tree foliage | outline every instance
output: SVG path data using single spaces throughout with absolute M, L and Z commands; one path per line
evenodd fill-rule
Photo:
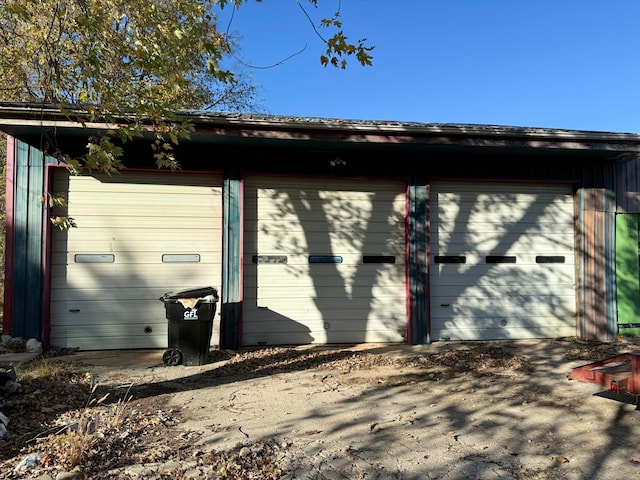
M 61 111 L 74 121 L 110 123 L 114 127 L 98 138 L 91 138 L 84 156 L 73 159 L 63 151 L 50 152 L 67 163 L 73 171 L 87 170 L 113 174 L 121 168 L 122 144 L 147 132 L 153 133 L 153 156 L 158 167 L 179 168 L 178 163 L 172 152 L 173 147 L 192 130 L 192 125 L 175 114 L 182 109 L 223 109 L 242 111 L 252 106 L 255 89 L 239 72 L 223 67 L 225 59 L 235 52 L 239 45 L 217 25 L 217 12 L 225 8 L 240 8 L 247 0 L 0 0 L 0 99 L 12 101 L 34 101 L 60 105 Z M 365 38 L 352 44 L 343 32 L 339 10 L 333 17 L 322 21 L 320 27 L 328 29 L 330 35 L 325 40 L 326 50 L 320 57 L 320 64 L 345 69 L 348 57 L 354 56 L 361 65 L 371 65 L 371 48 L 365 45 Z M 310 6 L 317 6 L 317 0 L 308 0 Z

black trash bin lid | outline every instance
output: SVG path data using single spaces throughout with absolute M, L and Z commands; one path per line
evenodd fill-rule
M 216 301 L 218 300 L 218 294 L 216 289 L 212 287 L 201 287 L 192 289 L 184 290 L 176 293 L 172 292 L 166 292 L 160 299 L 161 301 L 170 300 L 175 300 L 185 298 L 201 298 L 209 296 L 213 296 Z

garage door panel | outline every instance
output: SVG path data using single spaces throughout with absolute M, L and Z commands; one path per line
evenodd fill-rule
M 175 276 L 179 277 L 184 276 L 196 279 L 202 277 L 209 278 L 210 273 L 209 269 L 214 265 L 219 265 L 219 263 L 211 263 L 203 265 L 200 262 L 196 263 L 162 263 L 161 258 L 156 257 L 155 263 L 132 262 L 131 258 L 129 263 L 117 261 L 113 263 L 76 263 L 65 265 L 66 277 L 72 276 L 77 279 L 79 288 L 84 288 L 84 280 L 90 280 L 90 277 L 107 280 L 111 279 L 122 281 L 123 275 L 130 277 L 133 281 L 138 278 L 143 277 L 153 280 L 156 276 L 162 278 L 166 281 L 167 276 Z
M 552 311 L 561 313 L 573 310 L 571 303 L 574 298 L 568 293 L 564 295 L 559 295 L 554 304 L 547 304 L 548 298 L 544 295 L 513 295 L 504 302 L 495 302 L 492 298 L 467 296 L 457 297 L 436 297 L 432 303 L 431 314 L 434 319 L 438 318 L 465 317 L 474 318 L 488 316 L 501 316 L 518 317 L 523 315 L 534 316 L 539 314 L 546 315 Z
M 148 288 L 141 286 L 134 288 L 130 286 L 123 287 L 121 282 L 118 287 L 110 288 L 110 293 L 113 298 L 119 299 L 118 303 L 129 301 L 133 303 L 141 303 L 147 301 L 152 302 L 153 308 L 160 308 L 164 309 L 163 304 L 159 299 L 166 291 L 161 291 L 156 288 Z M 51 300 L 55 302 L 85 302 L 89 304 L 100 301 L 100 295 L 104 289 L 100 285 L 93 288 L 51 288 Z M 113 300 L 109 299 L 105 301 L 113 304 Z
M 350 214 L 349 206 L 362 201 L 362 207 L 370 211 L 372 202 L 377 199 L 386 204 L 392 204 L 399 201 L 398 196 L 399 190 L 395 188 L 394 181 L 375 182 L 370 179 L 355 179 L 351 181 L 346 181 L 336 178 L 324 184 L 318 179 L 300 179 L 300 184 L 289 183 L 284 191 L 282 180 L 276 180 L 279 185 L 270 188 L 264 184 L 266 178 L 262 179 L 260 185 L 252 185 L 255 193 L 254 197 L 258 200 L 269 200 L 265 205 L 264 213 L 268 213 L 274 208 L 281 205 L 290 206 L 292 202 L 298 202 L 328 210 L 335 206 L 335 212 L 342 216 Z M 314 190 L 309 190 L 309 186 L 312 181 Z M 347 204 L 347 208 L 344 208 L 343 202 Z M 400 201 L 396 206 L 402 206 Z
M 336 286 L 336 275 L 340 276 L 340 283 L 339 288 L 353 287 L 356 283 L 365 287 L 376 283 L 380 278 L 391 281 L 402 282 L 405 274 L 403 265 L 398 268 L 378 268 L 377 272 L 374 267 L 362 268 L 356 265 L 346 266 L 342 265 L 338 268 L 331 268 L 326 266 L 322 268 L 310 268 L 298 269 L 292 268 L 270 269 L 260 269 L 260 277 L 261 287 L 277 287 L 312 288 L 318 286 Z M 251 276 L 246 280 L 251 283 Z M 252 283 L 256 285 L 256 279 Z
M 75 239 L 84 240 L 99 239 L 100 232 L 108 228 L 111 232 L 111 237 L 116 239 L 121 238 L 125 239 L 128 238 L 139 241 L 153 239 L 161 240 L 168 235 L 170 236 L 178 230 L 183 231 L 191 236 L 207 238 L 211 233 L 208 228 L 203 230 L 202 218 L 199 222 L 183 227 L 182 224 L 172 224 L 160 225 L 157 221 L 155 227 L 146 227 L 137 225 L 133 225 L 129 227 L 115 227 L 108 222 L 92 227 L 83 223 L 80 225 L 82 228 L 73 229 L 73 233 L 71 236 Z M 178 219 L 172 219 L 174 223 Z
M 558 303 L 560 299 L 564 297 L 575 298 L 575 289 L 566 286 L 562 284 L 555 285 L 505 285 L 499 286 L 495 285 L 491 285 L 480 287 L 464 285 L 439 288 L 432 288 L 431 295 L 432 302 L 439 301 L 450 304 L 449 299 L 457 299 L 457 301 L 463 301 L 463 299 L 488 298 L 495 304 L 501 304 L 515 302 L 517 298 L 524 297 L 537 297 L 546 302 Z M 550 297 L 549 292 L 550 288 L 554 290 L 554 295 Z
M 293 325 L 289 322 L 270 322 L 259 325 L 251 324 L 246 334 L 245 341 L 253 345 L 278 345 L 289 344 L 293 345 L 310 344 L 341 343 L 369 343 L 373 342 L 388 343 L 397 343 L 399 338 L 405 338 L 404 328 L 398 328 L 398 332 L 393 332 L 389 327 L 385 326 L 379 329 L 370 328 L 368 323 L 359 323 L 350 328 L 333 328 L 325 329 L 319 324 L 311 323 L 307 325 Z
M 397 343 L 405 340 L 398 340 L 398 338 L 404 338 L 400 334 L 396 335 L 390 334 L 388 330 L 384 331 L 372 331 L 368 329 L 354 331 L 329 333 L 320 331 L 306 332 L 269 332 L 261 333 L 252 331 L 247 333 L 245 339 L 246 343 L 252 345 L 295 345 L 318 344 L 332 344 L 337 343 L 344 344 L 373 343 Z M 287 342 L 283 344 L 283 338 Z M 337 338 L 339 341 L 333 340 Z
M 496 268 L 496 266 L 480 265 L 467 268 L 469 269 L 444 268 L 431 270 L 432 279 L 435 283 L 432 290 L 445 286 L 484 286 L 503 285 L 540 286 L 548 292 L 548 285 L 566 285 L 573 289 L 574 271 L 574 265 L 551 268 L 540 268 L 536 265 L 527 264 L 517 268 Z
M 376 286 L 354 287 L 345 289 L 343 286 L 328 285 L 330 286 L 316 286 L 312 288 L 290 288 L 279 286 L 260 286 L 258 290 L 259 298 L 263 300 L 279 300 L 286 302 L 290 298 L 300 298 L 319 299 L 335 301 L 339 299 L 356 299 L 360 298 L 371 299 L 372 295 L 381 298 L 404 299 L 405 289 L 399 286 L 387 287 Z M 284 300 L 282 294 L 284 288 L 287 288 L 288 295 Z
M 320 223 L 329 219 L 334 223 L 362 224 L 367 223 L 369 218 L 397 222 L 395 213 L 400 212 L 404 205 L 404 193 L 391 195 L 377 195 L 355 192 L 348 196 L 342 192 L 337 194 L 329 191 L 319 192 L 315 189 L 310 191 L 306 183 L 304 187 L 306 195 L 300 196 L 285 194 L 274 197 L 261 195 L 254 196 L 255 201 L 261 204 L 259 217 L 255 212 L 247 212 L 247 219 L 260 222 L 272 220 L 278 223 L 298 223 L 302 212 L 305 216 L 305 221 L 316 222 Z M 385 209 L 380 211 L 372 206 L 372 201 L 378 205 L 384 205 Z M 358 189 L 363 183 L 354 183 L 351 188 Z M 287 190 L 291 191 L 292 186 L 286 186 Z M 390 219 L 386 217 L 389 213 L 393 214 Z M 247 191 L 253 191 L 255 195 L 256 189 Z
M 323 312 L 328 309 L 332 312 L 343 312 L 353 318 L 353 314 L 363 310 L 370 310 L 374 307 L 378 307 L 382 301 L 388 304 L 386 308 L 389 308 L 389 305 L 398 299 L 391 297 L 383 299 L 359 298 L 347 298 L 343 296 L 335 298 L 326 299 L 323 305 Z M 297 316 L 304 316 L 308 314 L 315 315 L 318 310 L 313 299 L 303 296 L 295 296 L 289 298 L 286 306 L 280 307 L 280 310 L 286 310 Z M 250 297 L 245 297 L 244 302 L 249 305 L 256 305 L 257 297 L 254 295 Z M 369 315 L 375 316 L 378 312 L 370 312 Z M 390 315 L 386 311 L 380 315 Z
M 88 335 L 93 331 L 93 335 L 112 337 L 119 337 L 124 339 L 125 333 L 120 324 L 106 324 L 104 323 L 97 326 L 88 327 L 87 323 L 88 319 L 85 317 L 78 317 L 77 323 L 58 328 L 56 332 L 60 335 L 57 338 L 75 339 L 79 340 Z M 150 337 L 144 331 L 149 325 L 146 323 L 132 323 L 126 333 L 134 337 Z M 168 333 L 168 323 L 151 324 L 153 328 L 159 330 L 156 332 L 166 337 Z M 159 344 L 158 347 L 167 346 Z
M 455 223 L 461 219 L 461 215 L 451 215 L 452 218 L 446 220 L 438 219 L 437 225 L 437 229 L 432 230 L 432 234 L 448 234 L 454 232 L 461 234 L 490 233 L 498 233 L 502 234 L 511 233 L 517 234 L 534 233 L 544 234 L 545 233 L 558 234 L 556 227 L 559 222 L 566 224 L 570 223 L 561 219 L 536 219 L 536 221 L 518 220 L 510 223 L 494 218 L 490 222 L 488 219 L 480 221 L 473 215 L 473 224 L 463 224 Z M 567 219 L 573 218 L 573 214 L 567 213 Z
M 202 225 L 202 216 L 193 216 L 193 207 L 189 210 L 185 209 L 184 214 L 177 214 L 172 210 L 172 216 L 179 216 L 179 226 L 172 223 L 163 224 L 158 222 L 158 217 L 162 217 L 166 218 L 166 212 L 156 215 L 146 215 L 143 217 L 132 215 L 128 208 L 117 216 L 112 216 L 107 219 L 103 216 L 89 215 L 83 215 L 82 222 L 82 227 L 87 230 L 94 228 L 101 228 L 108 227 L 117 230 L 133 228 L 140 229 L 158 229 L 163 228 L 164 231 L 172 231 L 176 228 L 187 229 L 201 229 Z M 215 215 L 215 209 L 211 209 L 211 214 Z M 79 229 L 76 233 L 82 233 Z M 74 214 L 78 215 L 77 210 Z M 143 212 L 143 209 L 139 209 Z
M 251 329 L 253 333 L 265 336 L 273 333 L 286 334 L 289 332 L 306 332 L 311 335 L 314 332 L 322 332 L 326 333 L 330 332 L 337 333 L 349 332 L 359 335 L 362 339 L 364 324 L 359 322 L 350 322 L 343 319 L 333 319 L 329 322 L 313 319 L 311 319 L 303 325 L 300 323 L 298 327 L 292 326 L 285 322 L 265 323 L 262 325 L 253 325 Z M 389 325 L 382 322 L 375 322 L 369 321 L 366 326 L 367 330 L 382 332 L 389 330 Z
M 570 325 L 571 322 L 560 324 L 544 324 L 542 318 L 534 323 L 520 327 L 506 328 L 501 325 L 493 328 L 489 327 L 480 327 L 478 328 L 458 326 L 454 326 L 448 329 L 438 329 L 433 331 L 432 334 L 434 341 L 456 341 L 485 340 L 488 338 L 495 340 L 524 339 L 549 338 L 575 336 L 576 332 L 574 322 Z
M 505 272 L 502 276 L 500 271 L 494 271 L 483 275 L 479 272 L 469 273 L 460 272 L 462 273 L 441 274 L 433 277 L 433 281 L 438 283 L 432 289 L 432 294 L 441 291 L 440 289 L 446 287 L 465 287 L 465 291 L 470 291 L 476 289 L 483 291 L 488 288 L 497 287 L 507 287 L 502 289 L 502 294 L 508 293 L 514 291 L 518 288 L 527 289 L 538 287 L 548 293 L 551 286 L 557 287 L 563 285 L 570 290 L 574 290 L 573 279 L 573 275 L 569 272 L 564 271 L 564 275 L 558 271 L 553 275 L 549 275 L 545 272 L 539 275 L 523 272 L 509 273 Z M 463 289 L 458 288 L 458 293 Z
M 176 229 L 183 233 L 181 236 L 183 245 L 193 240 L 199 240 L 203 242 L 212 238 L 212 234 L 219 239 L 221 232 L 202 231 L 202 220 L 199 227 L 195 228 L 183 228 L 179 225 L 176 225 L 172 228 L 140 228 L 118 229 L 112 228 L 106 225 L 102 228 L 89 229 L 86 225 L 82 225 L 82 229 L 78 228 L 76 233 L 74 230 L 74 241 L 78 243 L 89 241 L 94 241 L 107 240 L 116 243 L 125 244 L 136 242 L 137 244 L 152 243 L 157 240 L 162 245 L 163 239 L 172 238 L 173 241 L 168 243 L 175 243 L 178 239 L 175 238 Z M 109 237 L 105 239 L 104 230 L 109 230 Z
M 52 332 L 51 339 L 52 344 L 62 347 L 77 348 L 79 344 L 85 343 L 87 337 L 93 337 L 95 342 L 83 348 L 83 350 L 106 350 L 152 348 L 166 348 L 166 339 L 168 335 L 168 330 L 159 328 L 154 330 L 153 334 L 137 333 L 141 329 L 133 327 L 126 329 L 121 328 L 113 329 L 96 327 L 90 328 L 85 325 L 69 330 L 62 329 L 58 328 Z
M 219 203 L 216 199 L 221 198 L 221 192 L 213 186 L 208 186 L 207 182 L 212 176 L 204 176 L 201 182 L 179 185 L 147 184 L 144 189 L 137 185 L 135 177 L 129 174 L 125 174 L 119 183 L 109 183 L 104 181 L 105 177 L 100 175 L 86 176 L 79 181 L 77 177 L 73 179 L 74 188 L 67 196 L 70 201 L 79 202 L 83 204 L 78 206 L 78 211 L 83 211 L 91 202 L 95 202 L 95 193 L 98 188 L 103 196 L 95 206 L 101 208 L 112 205 L 123 205 L 133 209 L 144 206 L 153 206 L 155 201 L 157 206 L 172 205 L 193 206 L 190 200 L 196 199 L 201 201 L 200 206 L 215 206 Z M 136 203 L 131 203 L 132 196 L 136 199 Z M 89 179 L 85 183 L 84 179 Z
M 337 201 L 329 206 L 325 198 L 316 198 L 292 199 L 288 196 L 272 199 L 261 197 L 256 198 L 258 202 L 273 201 L 274 205 L 266 205 L 260 209 L 260 217 L 256 218 L 256 212 L 247 212 L 247 220 L 260 227 L 277 227 L 298 222 L 300 213 L 304 213 L 306 222 L 317 228 L 329 219 L 335 224 L 351 223 L 362 224 L 367 222 L 367 218 L 371 215 L 380 215 L 380 219 L 393 224 L 402 223 L 402 218 L 398 217 L 395 213 L 401 212 L 405 204 L 404 198 L 396 196 L 387 198 L 380 196 L 369 198 L 345 199 L 344 202 Z M 370 201 L 388 204 L 388 211 L 395 214 L 385 217 L 370 208 Z
M 63 278 L 67 279 L 67 288 L 91 288 L 93 284 L 98 285 L 103 281 L 110 285 L 113 281 L 122 285 L 123 275 L 132 283 L 139 282 L 139 287 L 149 282 L 154 285 L 158 279 L 166 283 L 169 277 L 180 282 L 184 279 L 191 279 L 190 283 L 205 278 L 211 278 L 207 268 L 213 269 L 215 264 L 202 265 L 196 264 L 162 264 L 158 265 L 137 263 L 123 263 L 119 262 L 104 264 L 70 264 L 65 266 L 61 265 L 56 274 L 52 275 L 53 279 Z M 198 272 L 198 265 L 202 271 Z M 64 273 L 61 267 L 65 267 Z
M 497 328 L 502 324 L 509 325 L 510 328 L 536 328 L 540 326 L 559 325 L 565 325 L 568 319 L 564 317 L 560 317 L 556 315 L 545 314 L 537 315 L 531 315 L 521 312 L 521 315 L 493 315 L 479 315 L 472 318 L 468 317 L 459 317 L 448 319 L 443 322 L 443 327 L 448 329 L 455 328 L 472 328 L 476 329 L 489 328 Z M 573 321 L 569 320 L 572 325 L 576 325 Z
M 304 235 L 305 233 L 314 232 L 344 233 L 342 227 L 343 222 L 336 222 L 327 224 L 327 218 L 326 214 L 321 213 L 316 216 L 321 219 L 317 221 L 305 220 L 304 226 L 299 224 L 294 221 L 284 222 L 281 216 L 274 215 L 276 221 L 263 218 L 256 223 L 259 232 L 267 229 L 274 231 L 279 231 L 292 234 L 300 234 Z M 385 222 L 375 222 L 367 224 L 367 232 L 372 233 L 388 233 L 390 227 L 398 226 L 403 224 L 403 219 L 395 216 L 387 218 Z
M 375 313 L 364 318 L 354 317 L 353 313 L 355 309 L 340 309 L 326 310 L 332 313 L 328 317 L 325 311 L 301 309 L 292 309 L 285 311 L 264 311 L 265 325 L 265 330 L 269 330 L 269 325 L 274 321 L 271 317 L 282 316 L 281 321 L 275 320 L 274 328 L 285 328 L 285 326 L 293 321 L 289 317 L 298 314 L 306 316 L 304 322 L 297 322 L 303 324 L 311 330 L 320 330 L 329 328 L 342 331 L 359 330 L 364 331 L 363 327 L 375 329 L 382 329 L 395 328 L 399 325 L 404 325 L 399 314 L 392 316 L 380 313 Z M 260 323 L 261 316 L 258 316 L 247 323 L 254 326 L 256 322 Z
M 81 339 L 86 336 L 87 332 L 94 331 L 95 335 L 103 334 L 111 336 L 122 336 L 127 333 L 133 336 L 146 337 L 152 342 L 159 339 L 160 344 L 154 346 L 166 347 L 168 329 L 169 321 L 165 319 L 164 311 L 159 315 L 151 319 L 141 317 L 139 311 L 135 314 L 123 311 L 120 315 L 125 315 L 129 320 L 125 329 L 119 317 L 110 322 L 106 320 L 97 325 L 92 323 L 92 312 L 79 312 L 74 314 L 71 320 L 64 322 L 64 324 L 56 324 L 52 325 L 56 333 L 55 338 L 72 338 Z M 214 324 L 218 324 L 218 314 L 214 320 Z M 119 348 L 129 348 L 121 345 Z M 153 340 L 152 337 L 159 337 Z M 153 331 L 148 331 L 150 327 Z
M 51 310 L 52 314 L 66 315 L 70 318 L 64 323 L 68 326 L 71 325 L 78 325 L 81 321 L 91 321 L 91 316 L 104 315 L 105 319 L 100 325 L 104 325 L 113 322 L 121 327 L 121 324 L 124 319 L 128 319 L 130 325 L 140 318 L 154 320 L 158 323 L 165 323 L 165 311 L 163 303 L 158 300 L 159 296 L 154 299 L 130 299 L 126 297 L 117 301 L 110 300 L 88 299 L 81 299 L 75 300 L 67 299 L 61 302 L 57 302 Z M 105 317 L 109 314 L 117 315 L 110 319 Z
M 563 205 L 549 205 L 548 202 L 555 200 L 556 195 L 528 199 L 525 203 L 514 201 L 508 198 L 495 197 L 493 201 L 500 201 L 504 204 L 490 204 L 486 199 L 477 203 L 472 200 L 464 201 L 452 200 L 443 201 L 440 197 L 433 204 L 439 208 L 437 220 L 443 224 L 452 223 L 462 217 L 473 217 L 478 223 L 514 224 L 519 223 L 543 225 L 559 221 L 565 223 L 572 221 L 573 217 L 573 210 Z
M 291 263 L 304 264 L 309 263 L 309 256 L 332 256 L 341 257 L 342 260 L 335 263 L 346 263 L 346 259 L 352 259 L 352 263 L 362 263 L 362 255 L 393 255 L 397 263 L 401 263 L 401 256 L 398 251 L 400 246 L 397 242 L 388 240 L 388 233 L 384 235 L 373 234 L 364 241 L 360 239 L 343 235 L 327 235 L 322 239 L 316 238 L 310 246 L 305 237 L 291 236 L 286 233 L 269 232 L 273 235 L 283 235 L 285 239 L 266 239 L 264 249 L 260 252 L 260 257 L 271 256 L 279 256 L 285 258 L 285 263 Z M 338 250 L 330 245 L 343 244 Z M 253 255 L 246 258 L 247 262 L 253 262 Z M 351 242 L 351 245 L 344 245 L 345 242 Z M 259 263 L 269 263 L 263 261 Z
M 211 186 L 210 180 L 211 174 L 204 175 L 200 174 L 187 176 L 181 175 L 175 175 L 167 170 L 156 172 L 151 176 L 146 171 L 122 171 L 115 175 L 99 174 L 91 176 L 79 176 L 74 178 L 76 184 L 72 192 L 95 191 L 93 180 L 98 179 L 101 184 L 101 191 L 139 192 L 144 191 L 149 191 L 158 192 L 158 185 L 165 187 L 173 187 L 168 190 L 173 191 L 175 186 L 178 190 L 183 189 L 187 189 L 192 186 Z M 56 176 L 56 185 L 60 183 L 64 183 L 66 179 L 62 177 Z
M 296 230 L 292 229 L 277 229 L 269 230 L 269 235 L 273 235 L 273 238 L 265 237 L 264 249 L 279 252 L 285 249 L 294 253 L 301 253 L 306 252 L 312 255 L 327 254 L 328 245 L 343 244 L 341 251 L 333 254 L 349 254 L 362 251 L 365 247 L 376 252 L 385 251 L 385 247 L 389 244 L 389 224 L 379 228 L 378 232 L 369 230 L 358 235 L 343 231 L 333 232 L 308 230 L 303 226 Z M 312 250 L 304 249 L 307 245 L 307 238 L 316 238 L 321 245 L 309 245 Z M 397 246 L 393 243 L 387 250 L 397 251 Z
M 113 253 L 126 252 L 131 256 L 133 252 L 142 252 L 146 253 L 150 252 L 167 253 L 188 253 L 221 252 L 220 247 L 214 250 L 211 249 L 211 242 L 219 241 L 220 235 L 211 235 L 213 236 L 186 242 L 184 236 L 182 239 L 170 238 L 160 238 L 158 243 L 147 241 L 138 241 L 134 240 L 124 241 L 110 239 L 96 240 L 86 240 L 78 241 L 71 239 L 65 244 L 54 244 L 52 249 L 54 253 L 68 252 L 70 256 L 79 253 Z M 64 247 L 68 244 L 68 249 Z M 174 231 L 171 236 L 175 235 Z
M 519 184 L 435 182 L 431 187 L 431 263 L 430 268 L 431 334 L 436 341 L 441 336 L 458 339 L 525 338 L 545 336 L 555 328 L 551 336 L 564 335 L 568 331 L 575 332 L 576 318 L 573 198 L 570 187 L 559 185 L 529 185 Z
M 564 247 L 569 247 L 573 245 L 573 237 L 570 233 L 563 235 L 559 234 L 551 228 L 546 232 L 539 231 L 510 229 L 504 228 L 500 229 L 496 228 L 491 230 L 483 231 L 476 230 L 471 232 L 457 229 L 445 233 L 441 232 L 434 232 L 432 239 L 433 243 L 438 245 L 450 247 L 453 246 L 476 246 L 486 241 L 498 242 L 504 245 L 514 245 L 525 242 L 526 245 L 531 245 L 539 239 L 543 247 L 545 241 L 547 245 L 553 245 L 558 243 Z
M 571 195 L 567 192 L 566 185 L 545 185 L 545 191 L 540 190 L 539 185 L 522 183 L 516 184 L 504 182 L 492 182 L 488 183 L 478 182 L 469 182 L 464 184 L 460 182 L 437 182 L 441 185 L 456 186 L 456 191 L 438 191 L 431 197 L 441 201 L 447 201 L 457 203 L 465 202 L 480 206 L 486 206 L 493 209 L 503 208 L 505 200 L 514 203 L 530 204 L 537 202 L 544 206 L 557 198 L 558 195 Z M 516 186 L 518 191 L 513 190 Z
M 261 178 L 257 195 L 261 198 L 287 195 L 291 197 L 309 198 L 309 192 L 308 187 L 309 181 L 313 182 L 313 194 L 340 199 L 383 197 L 395 198 L 398 191 L 394 182 L 386 179 L 378 180 L 371 178 L 342 178 L 334 177 L 323 180 L 322 178 L 306 179 L 299 178 L 300 183 L 289 183 L 286 190 L 282 190 L 283 182 L 288 180 L 284 177 L 266 176 Z M 358 188 L 354 190 L 354 183 L 359 183 Z
M 353 315 L 353 312 L 365 308 L 369 310 L 383 302 L 387 304 L 386 308 L 393 308 L 394 304 L 398 305 L 398 296 L 389 296 L 376 299 L 367 298 L 349 297 L 343 295 L 338 297 L 323 299 L 323 311 L 332 311 L 331 316 L 336 311 L 350 311 L 349 315 Z M 286 306 L 277 306 L 278 311 L 282 311 L 293 312 L 294 315 L 305 315 L 309 312 L 317 312 L 316 304 L 317 297 L 310 298 L 303 295 L 299 296 L 293 296 L 288 299 Z M 244 304 L 257 308 L 258 297 L 254 294 L 244 296 Z M 270 300 L 277 300 L 281 297 L 269 298 L 265 298 L 260 295 L 260 308 L 269 308 L 270 305 L 275 305 Z M 382 315 L 390 315 L 387 311 Z M 399 310 L 404 312 L 404 307 Z M 366 315 L 372 315 L 371 311 Z
M 467 234 L 458 231 L 445 235 L 439 234 L 432 237 L 433 244 L 441 246 L 438 254 L 458 254 L 474 250 L 486 253 L 498 252 L 512 252 L 516 254 L 520 252 L 528 252 L 532 248 L 545 251 L 572 251 L 574 243 L 574 238 L 572 234 L 560 235 L 556 233 L 543 234 L 534 232 L 526 232 L 519 234 L 510 232 L 502 234 L 498 232 L 486 233 L 487 232 Z
M 114 275 L 108 276 L 99 274 L 87 276 L 84 280 L 80 281 L 68 276 L 62 275 L 52 275 L 52 281 L 56 281 L 67 282 L 67 290 L 76 289 L 80 291 L 86 291 L 86 289 L 103 289 L 102 295 L 110 294 L 108 290 L 120 287 L 124 284 L 129 284 L 141 287 L 155 290 L 161 294 L 170 290 L 177 291 L 205 286 L 212 286 L 211 283 L 215 283 L 208 274 L 195 275 L 191 273 L 177 274 L 169 274 L 154 278 L 140 274 L 126 274 L 126 281 L 121 277 Z
M 299 278 L 298 283 L 293 276 L 289 280 L 282 278 L 280 279 L 274 278 L 272 282 L 260 283 L 260 296 L 270 297 L 270 292 L 276 292 L 275 296 L 282 296 L 282 290 L 287 287 L 290 295 L 308 296 L 315 293 L 315 289 L 322 289 L 323 293 L 333 291 L 343 295 L 360 291 L 365 292 L 365 296 L 372 291 L 372 286 L 366 282 L 377 282 L 382 278 L 383 281 L 392 281 L 401 277 L 393 276 L 386 277 L 382 276 L 359 277 L 357 286 L 349 279 L 345 279 L 337 286 L 335 276 L 327 276 L 323 278 L 311 279 L 307 277 Z M 390 286 L 383 289 L 387 292 L 392 292 L 395 296 L 399 291 L 403 296 L 406 289 L 400 286 Z
M 172 217 L 190 219 L 194 216 L 194 210 L 193 206 L 188 204 L 172 205 L 170 209 L 164 208 L 153 208 L 153 202 L 149 202 L 145 205 L 120 205 L 101 206 L 99 211 L 93 208 L 91 204 L 87 205 L 81 205 L 77 208 L 74 208 L 74 214 L 80 216 L 88 218 L 88 225 L 105 223 L 104 215 L 113 214 L 113 208 L 118 209 L 118 219 L 108 219 L 115 224 L 130 222 L 132 218 L 139 218 L 143 217 L 148 219 L 156 225 L 158 220 L 169 218 L 168 213 Z M 211 211 L 217 210 L 221 205 L 211 204 L 209 207 Z

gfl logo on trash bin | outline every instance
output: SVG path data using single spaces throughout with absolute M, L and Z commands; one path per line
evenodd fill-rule
M 186 310 L 183 315 L 184 320 L 198 320 L 198 310 L 196 309 L 192 309 L 190 310 Z

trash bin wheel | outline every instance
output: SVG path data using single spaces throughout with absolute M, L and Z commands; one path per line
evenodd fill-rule
M 171 348 L 165 351 L 163 355 L 163 363 L 167 366 L 176 366 L 182 364 L 182 354 L 179 350 Z

